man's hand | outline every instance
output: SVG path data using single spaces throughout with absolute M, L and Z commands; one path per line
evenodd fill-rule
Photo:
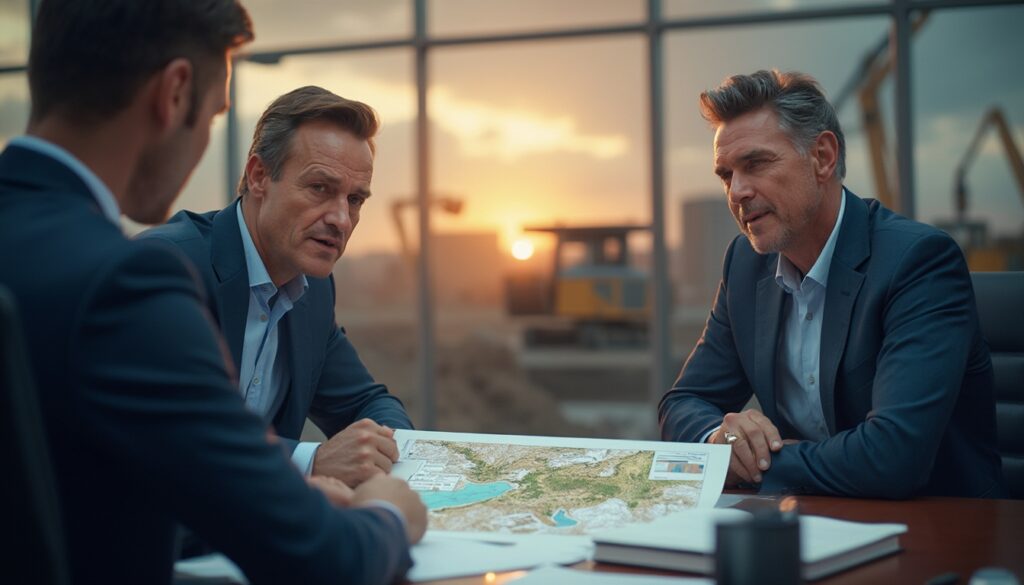
M 426 531 L 427 523 L 427 514 L 426 509 L 418 494 L 411 490 L 406 482 L 394 477 L 378 475 L 361 484 L 355 491 L 352 501 L 352 507 L 365 505 L 373 500 L 383 500 L 395 505 L 404 515 L 407 537 L 410 544 L 414 544 L 420 541 Z
M 393 462 L 398 461 L 399 451 L 393 437 L 394 431 L 369 419 L 363 419 L 354 423 L 319 446 L 315 455 L 312 470 L 312 475 L 323 475 L 337 478 L 349 486 L 354 488 L 376 475 L 385 475 L 390 472 Z
M 740 413 L 729 413 L 725 415 L 722 425 L 708 439 L 708 443 L 728 444 L 727 435 L 735 435 L 736 439 L 732 444 L 732 452 L 727 483 L 731 485 L 741 482 L 760 483 L 762 479 L 762 472 L 767 471 L 771 464 L 771 453 L 779 451 L 784 444 L 777 429 L 766 416 L 757 410 L 749 409 Z
M 343 482 L 335 478 L 326 476 L 311 476 L 307 478 L 307 482 L 310 486 L 320 490 L 328 500 L 332 504 L 337 507 L 345 508 L 351 506 L 354 495 L 354 491 Z

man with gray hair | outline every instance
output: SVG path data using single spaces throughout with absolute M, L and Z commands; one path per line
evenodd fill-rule
M 1000 460 L 996 450 L 993 373 L 987 346 L 981 336 L 969 273 L 961 251 L 948 234 L 898 215 L 870 199 L 861 199 L 843 187 L 845 143 L 835 112 L 815 80 L 805 74 L 762 71 L 730 77 L 719 87 L 700 94 L 701 112 L 715 129 L 714 170 L 723 183 L 729 206 L 742 232 L 726 251 L 722 280 L 703 333 L 674 384 L 658 405 L 663 440 L 731 444 L 729 484 L 759 484 L 762 493 L 812 493 L 865 497 L 904 498 L 919 495 L 998 497 L 1002 494 Z M 755 395 L 762 410 L 742 408 Z

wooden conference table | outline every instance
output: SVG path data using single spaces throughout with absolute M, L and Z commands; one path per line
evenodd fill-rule
M 971 574 L 980 567 L 996 566 L 1008 569 L 1024 583 L 1024 500 L 979 500 L 955 498 L 925 498 L 907 501 L 864 500 L 813 496 L 799 496 L 798 501 L 802 513 L 866 522 L 894 522 L 907 524 L 908 532 L 900 536 L 901 552 L 812 583 L 816 585 L 921 584 L 940 574 L 954 572 L 960 575 L 960 584 L 966 584 Z M 464 578 L 430 582 L 439 585 L 493 585 L 502 583 L 523 573 L 500 573 L 489 577 Z M 589 562 L 573 567 L 585 571 L 626 572 L 683 576 L 683 574 Z

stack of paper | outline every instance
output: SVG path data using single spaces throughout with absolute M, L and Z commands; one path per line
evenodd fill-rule
M 594 560 L 598 561 L 708 574 L 714 572 L 715 525 L 720 522 L 734 522 L 749 516 L 747 512 L 731 509 L 691 510 L 669 515 L 648 524 L 633 525 L 594 534 L 595 549 Z M 804 579 L 815 580 L 899 550 L 898 535 L 906 532 L 907 526 L 900 524 L 865 524 L 814 516 L 800 516 L 800 545 Z

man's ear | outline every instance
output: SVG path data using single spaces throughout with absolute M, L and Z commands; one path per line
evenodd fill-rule
M 262 198 L 266 193 L 267 184 L 271 179 L 268 169 L 259 155 L 254 153 L 250 155 L 247 161 L 245 169 L 246 184 L 250 195 L 257 199 Z
M 153 110 L 158 126 L 161 131 L 175 130 L 184 125 L 194 104 L 192 99 L 195 80 L 193 67 L 190 61 L 184 58 L 176 58 L 159 70 L 155 77 L 153 91 Z
M 813 149 L 813 156 L 815 163 L 815 172 L 816 178 L 819 183 L 826 183 L 832 179 L 838 162 L 839 151 L 838 140 L 834 133 L 826 130 L 820 133 L 816 139 Z

